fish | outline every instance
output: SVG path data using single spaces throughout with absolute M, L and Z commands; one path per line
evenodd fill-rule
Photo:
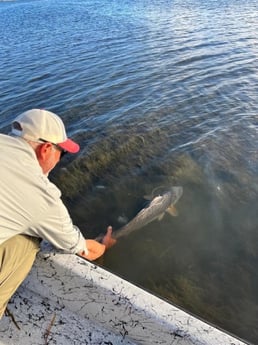
M 127 236 L 133 232 L 145 226 L 153 221 L 157 219 L 161 220 L 166 212 L 173 216 L 177 216 L 178 214 L 177 209 L 176 211 L 175 205 L 181 197 L 183 193 L 183 186 L 172 186 L 169 190 L 165 191 L 157 196 L 153 197 L 149 204 L 144 208 L 130 221 L 125 225 L 112 233 L 112 237 L 117 240 L 122 237 Z

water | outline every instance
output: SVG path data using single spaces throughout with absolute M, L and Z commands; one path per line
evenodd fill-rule
M 18 113 L 33 107 L 47 108 L 61 115 L 70 133 L 81 145 L 82 151 L 75 157 L 66 157 L 51 177 L 60 187 L 74 221 L 88 237 L 94 238 L 110 224 L 117 229 L 134 216 L 145 204 L 143 197 L 155 188 L 166 188 L 171 185 L 183 185 L 184 193 L 178 204 L 179 217 L 166 215 L 161 222 L 154 222 L 120 241 L 98 262 L 108 269 L 228 331 L 253 343 L 258 343 L 258 273 L 258 223 L 257 219 L 258 183 L 257 173 L 258 87 L 258 6 L 256 1 L 221 0 L 153 1 L 115 0 L 89 0 L 39 1 L 0 1 L 0 129 L 8 133 L 8 124 Z

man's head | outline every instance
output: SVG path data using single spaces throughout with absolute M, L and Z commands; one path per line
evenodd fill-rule
M 34 148 L 40 165 L 44 173 L 51 171 L 60 159 L 62 152 L 77 153 L 80 149 L 79 145 L 67 137 L 64 125 L 60 117 L 53 113 L 45 110 L 37 109 L 32 109 L 21 114 L 12 122 L 12 133 L 23 138 L 30 143 L 38 143 L 36 146 L 32 145 Z

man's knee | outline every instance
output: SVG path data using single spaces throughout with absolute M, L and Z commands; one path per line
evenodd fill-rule
M 0 318 L 3 313 L 9 300 L 13 294 L 26 277 L 31 269 L 35 259 L 37 253 L 39 249 L 40 240 L 26 235 L 17 235 L 0 245 Z

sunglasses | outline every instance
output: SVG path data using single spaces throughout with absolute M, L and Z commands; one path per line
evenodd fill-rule
M 47 143 L 48 142 L 52 144 L 57 150 L 61 152 L 60 156 L 60 160 L 65 154 L 66 156 L 67 151 L 63 149 L 58 145 L 54 143 L 48 141 L 41 138 L 38 139 L 38 140 L 44 143 Z

